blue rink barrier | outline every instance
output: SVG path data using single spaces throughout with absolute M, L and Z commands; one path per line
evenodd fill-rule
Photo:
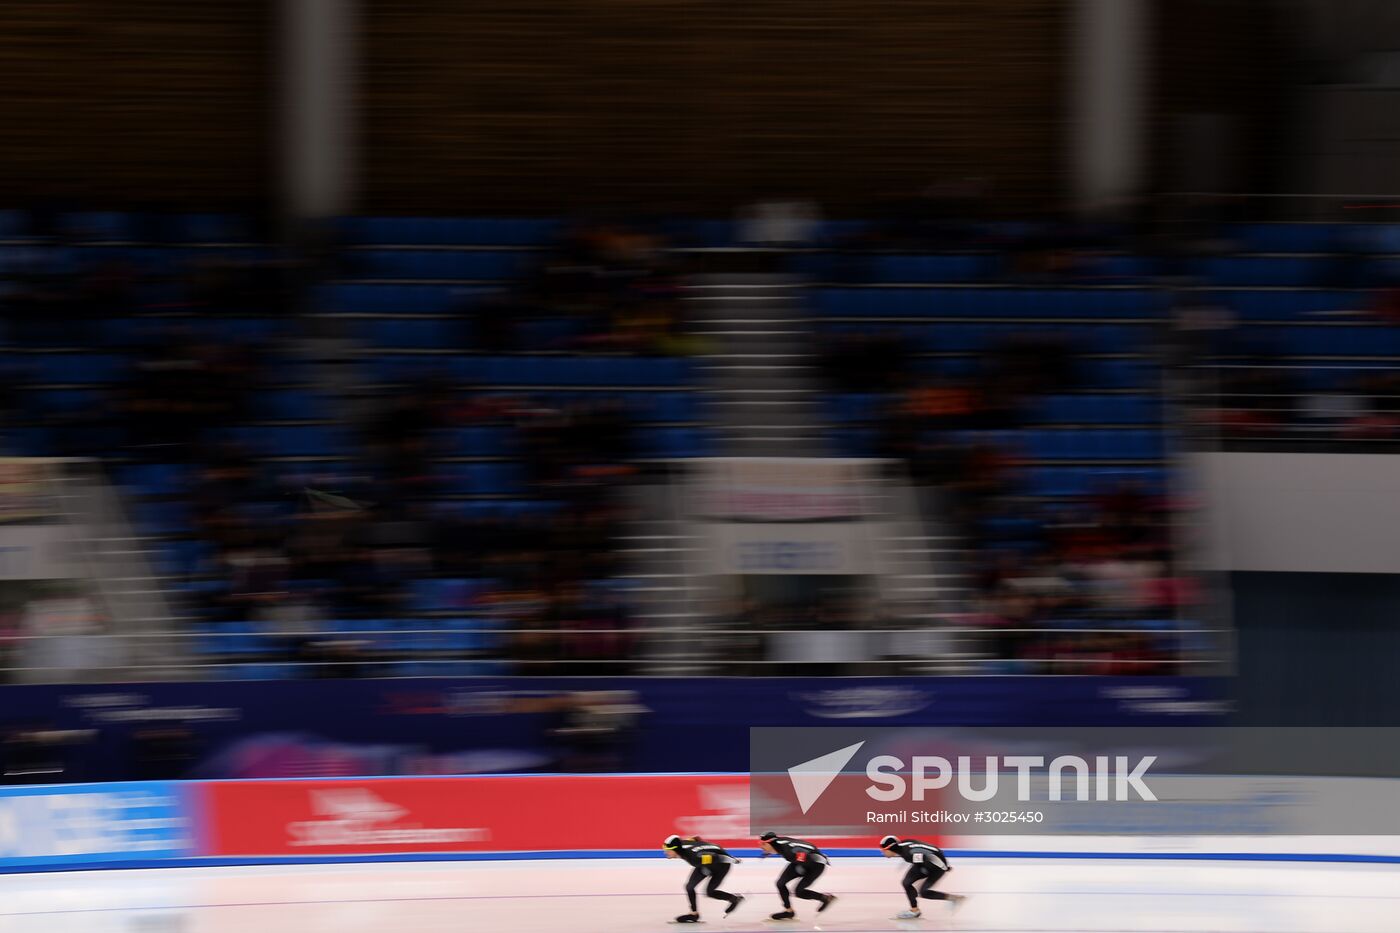
M 334 864 L 338 863 L 660 858 L 657 848 L 634 848 L 500 851 L 481 845 L 470 851 L 428 851 L 427 836 L 418 852 L 395 841 L 393 852 L 374 842 L 359 851 L 305 854 L 294 849 L 270 854 L 226 854 L 215 841 L 216 797 L 212 790 L 244 790 L 256 796 L 283 782 L 166 782 L 0 787 L 0 872 L 138 869 L 172 867 Z M 1053 841 L 1063 849 L 985 849 L 950 847 L 947 854 L 956 859 L 1287 862 L 1400 865 L 1400 853 L 1327 851 L 1328 841 L 1313 849 L 1307 837 L 1279 837 L 1275 851 L 1114 851 L 1114 841 L 1107 837 L 1088 842 Z M 393 795 L 386 792 L 384 779 L 294 782 L 310 795 L 331 792 L 329 819 L 362 820 L 356 832 L 413 832 L 433 827 L 434 810 L 416 805 L 424 779 L 395 778 Z M 677 781 L 679 775 L 570 775 L 545 778 L 522 776 L 490 779 L 519 783 L 522 798 L 538 792 L 529 782 L 583 779 L 608 782 L 617 777 L 619 793 L 637 793 L 636 781 Z M 244 819 L 282 831 L 288 818 L 274 808 L 239 807 L 225 812 L 222 818 Z M 622 827 L 634 839 L 660 838 L 670 826 Z M 836 858 L 875 856 L 873 846 L 826 848 Z M 742 836 L 726 840 L 735 856 L 757 860 L 759 851 L 742 845 Z M 437 785 L 461 783 L 461 794 L 468 795 L 476 778 L 436 778 Z M 733 781 L 738 775 L 693 775 L 698 785 L 724 776 Z M 585 818 L 616 822 L 594 807 Z M 354 816 L 353 811 L 369 806 L 370 816 Z M 495 815 L 509 822 L 512 812 Z M 678 816 L 694 810 L 676 808 Z
M 595 859 L 613 860 L 661 857 L 656 850 L 574 850 L 486 853 L 430 853 L 339 856 L 244 858 L 187 856 L 159 859 L 143 858 L 99 859 L 95 858 L 57 862 L 29 862 L 13 865 L 0 863 L 0 873 L 33 873 L 80 870 L 141 870 L 162 868 L 287 866 L 365 863 L 448 862 Z M 946 849 L 947 856 L 956 859 L 1138 861 L 1188 861 L 1361 864 L 1400 865 L 1400 855 L 1347 853 L 1237 852 L 1172 853 L 984 850 Z M 834 858 L 874 857 L 870 849 L 825 849 Z M 742 858 L 757 858 L 757 850 L 729 850 Z

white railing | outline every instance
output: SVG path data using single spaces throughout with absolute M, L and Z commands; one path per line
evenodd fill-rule
M 14 637 L 8 644 L 49 639 L 86 639 L 93 650 L 88 656 L 153 659 L 87 668 L 81 680 L 133 681 L 167 679 L 170 672 L 186 672 L 195 679 L 219 679 L 242 672 L 246 665 L 276 665 L 288 676 L 306 676 L 336 668 L 364 676 L 385 676 L 384 665 L 410 664 L 461 676 L 463 667 L 479 662 L 482 674 L 570 671 L 583 674 L 606 667 L 608 673 L 646 674 L 652 659 L 632 656 L 629 648 L 648 639 L 677 639 L 670 660 L 692 662 L 707 675 L 728 676 L 805 672 L 811 667 L 850 667 L 852 672 L 888 675 L 903 673 L 1032 674 L 1127 672 L 1138 670 L 1178 673 L 1223 672 L 1226 659 L 1217 653 L 1228 631 L 1194 626 L 1145 628 L 1122 622 L 1087 620 L 1081 625 L 1003 627 L 959 624 L 930 628 L 811 630 L 719 628 L 683 633 L 656 627 L 549 630 L 507 627 L 457 631 L 440 627 L 311 628 L 288 631 L 209 631 L 88 635 L 30 635 Z M 42 681 L 45 673 L 70 681 L 73 669 L 0 663 L 0 672 L 8 679 L 21 672 L 28 682 Z M 853 640 L 861 642 L 865 658 L 843 659 L 839 648 Z M 474 649 L 453 648 L 449 642 L 464 633 L 485 643 Z M 511 641 L 520 636 L 544 641 L 534 649 L 517 653 Z M 1009 658 L 998 652 L 1011 643 L 1022 652 Z M 172 662 L 152 660 L 171 648 Z M 394 644 L 415 637 L 423 642 L 415 646 Z

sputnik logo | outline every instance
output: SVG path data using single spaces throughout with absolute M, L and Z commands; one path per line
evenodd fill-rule
M 857 743 L 790 767 L 788 773 L 802 813 L 806 814 L 817 801 L 865 742 Z

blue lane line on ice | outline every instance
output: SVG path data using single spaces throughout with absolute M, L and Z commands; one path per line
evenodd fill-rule
M 65 864 L 6 865 L 0 873 L 38 873 L 93 870 L 126 870 L 158 868 L 223 867 L 419 862 L 661 858 L 658 849 L 630 850 L 577 850 L 441 853 L 356 854 L 346 855 L 239 857 L 191 857 L 139 860 L 125 859 Z M 1400 864 L 1400 855 L 1324 853 L 1212 852 L 1201 853 L 1083 852 L 947 849 L 948 855 L 957 858 L 1072 860 L 1302 862 L 1307 863 Z M 875 857 L 875 849 L 833 849 L 824 850 L 833 857 Z M 758 850 L 732 849 L 738 857 L 758 859 Z

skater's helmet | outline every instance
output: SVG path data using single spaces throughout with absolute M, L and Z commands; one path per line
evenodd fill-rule
M 769 831 L 762 834 L 759 838 L 760 841 L 765 842 L 769 842 L 777 838 L 777 833 Z
M 883 850 L 889 849 L 898 842 L 898 837 L 891 835 L 885 835 L 879 842 L 878 847 Z
M 673 834 L 664 839 L 663 848 L 668 850 L 680 848 L 679 847 L 682 841 L 678 835 Z

